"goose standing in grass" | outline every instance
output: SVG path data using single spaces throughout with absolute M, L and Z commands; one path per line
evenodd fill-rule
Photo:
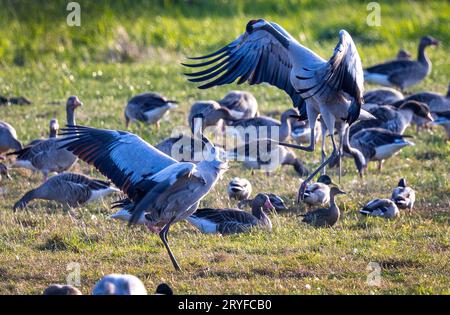
M 432 122 L 433 118 L 428 107 L 425 103 L 421 103 L 414 101 L 406 101 L 398 108 L 388 105 L 376 106 L 369 110 L 376 118 L 371 120 L 360 121 L 350 127 L 350 139 L 359 131 L 369 128 L 382 128 L 398 134 L 403 134 L 407 127 L 412 123 L 414 116 L 420 117 L 426 121 Z
M 365 205 L 359 212 L 364 215 L 371 216 L 381 217 L 386 218 L 394 218 L 400 215 L 399 209 L 396 204 L 392 200 L 388 199 L 374 199 Z
M 316 183 L 308 185 L 304 193 L 303 200 L 302 199 L 299 191 L 299 195 L 297 197 L 297 201 L 298 203 L 302 200 L 308 207 L 328 204 L 330 200 L 330 185 L 334 185 L 331 179 L 328 175 L 321 175 L 318 179 Z
M 255 139 L 264 138 L 272 138 L 281 141 L 285 141 L 290 137 L 292 128 L 291 127 L 292 120 L 290 116 L 298 116 L 298 111 L 294 109 L 289 109 L 281 114 L 281 121 L 265 116 L 261 116 L 253 118 L 238 120 L 230 123 L 230 124 L 227 128 L 227 132 L 237 136 L 239 140 L 246 143 Z
M 193 118 L 197 118 L 201 119 L 202 129 L 209 127 L 214 127 L 214 129 L 218 129 L 223 130 L 225 127 L 224 121 L 232 121 L 236 119 L 240 119 L 239 116 L 244 114 L 236 112 L 232 113 L 228 108 L 221 106 L 218 102 L 211 100 L 207 101 L 199 101 L 194 103 L 191 108 L 188 117 L 188 121 L 192 131 L 193 125 L 191 124 L 196 123 Z
M 306 146 L 283 144 L 307 151 L 314 151 L 315 145 L 315 123 L 320 113 L 331 138 L 333 147 L 331 155 L 305 180 L 301 189 L 303 193 L 309 181 L 331 161 L 332 157 L 343 151 L 337 148 L 334 139 L 335 123 L 344 121 L 350 125 L 359 118 L 361 106 L 363 102 L 363 85 L 364 79 L 361 61 L 355 45 L 350 35 L 344 30 L 339 31 L 339 41 L 331 58 L 327 61 L 295 40 L 289 33 L 276 23 L 268 22 L 262 19 L 248 21 L 246 31 L 231 43 L 213 53 L 200 57 L 190 58 L 195 60 L 204 59 L 210 60 L 194 64 L 184 64 L 189 67 L 200 67 L 211 66 L 205 70 L 186 74 L 191 82 L 207 82 L 198 87 L 202 89 L 231 83 L 238 79 L 237 84 L 247 82 L 251 85 L 266 82 L 283 90 L 291 97 L 294 107 L 299 108 L 302 117 L 309 120 L 311 132 L 310 144 Z M 343 135 L 346 128 L 342 128 L 338 131 Z
M 133 97 L 129 100 L 127 104 L 124 112 L 126 124 L 127 129 L 132 122 L 139 121 L 148 124 L 156 124 L 158 130 L 160 127 L 160 121 L 163 116 L 167 114 L 169 110 L 177 107 L 177 101 L 167 99 L 167 98 L 157 93 L 143 93 Z
M 375 89 L 367 91 L 364 95 L 364 100 L 366 104 L 369 103 L 377 104 L 382 105 L 391 104 L 404 99 L 404 94 L 399 91 L 392 88 L 388 88 L 387 87 L 383 88 Z
M 330 206 L 327 208 L 319 208 L 302 215 L 299 215 L 303 217 L 302 223 L 303 222 L 307 223 L 316 227 L 331 227 L 335 225 L 339 219 L 340 215 L 340 211 L 338 207 L 335 202 L 335 196 L 341 194 L 347 194 L 343 191 L 342 191 L 337 187 L 331 187 L 330 192 Z
M 75 207 L 97 200 L 114 192 L 119 192 L 117 188 L 112 187 L 110 183 L 105 181 L 90 178 L 80 174 L 70 173 L 64 173 L 50 177 L 47 181 L 37 188 L 29 191 L 14 205 L 13 210 L 15 210 L 26 207 L 29 202 L 35 199 L 53 200 L 71 207 Z
M 63 146 L 72 152 L 84 161 L 93 165 L 127 195 L 127 210 L 131 215 L 129 219 L 130 224 L 136 223 L 144 217 L 146 226 L 152 231 L 159 231 L 159 235 L 169 255 L 175 269 L 181 270 L 168 244 L 167 237 L 169 229 L 172 224 L 185 219 L 195 212 L 201 199 L 205 197 L 227 169 L 227 163 L 220 159 L 220 153 L 206 137 L 202 135 L 202 140 L 208 147 L 209 155 L 199 163 L 179 162 L 156 149 L 137 136 L 128 132 L 112 130 L 91 128 L 82 126 L 72 126 L 63 130 L 67 140 Z
M 17 168 L 26 168 L 35 171 L 40 171 L 44 177 L 44 181 L 46 181 L 49 173 L 54 172 L 60 173 L 66 171 L 77 161 L 77 157 L 67 150 L 61 147 L 62 141 L 65 139 L 55 138 L 49 138 L 51 139 L 44 140 L 34 145 L 25 147 L 21 150 L 8 154 L 11 155 L 18 155 L 12 167 Z M 75 95 L 68 98 L 66 106 L 67 124 L 69 126 L 75 125 L 75 109 L 83 105 L 83 104 Z
M 3 121 L 0 121 L 0 157 L 2 157 L 1 154 L 6 152 L 10 150 L 21 150 L 22 146 L 21 142 L 17 139 L 17 134 L 15 129 L 9 124 Z
M 140 279 L 133 275 L 127 274 L 110 274 L 105 276 L 97 282 L 92 292 L 92 295 L 147 295 L 147 291 L 143 283 Z
M 273 193 L 262 193 L 268 196 L 271 203 L 275 210 L 276 211 L 278 212 L 286 210 L 287 208 L 283 199 L 283 198 Z M 239 209 L 243 209 L 247 206 L 251 206 L 252 203 L 254 199 L 246 199 L 239 201 L 239 202 L 237 206 Z
M 265 212 L 265 211 L 274 209 L 268 196 L 264 194 L 259 194 L 251 201 L 252 213 L 247 212 L 239 209 L 225 209 L 207 208 L 199 209 L 186 220 L 204 233 L 219 233 L 224 235 L 240 233 L 249 231 L 252 227 L 260 227 L 270 231 L 272 228 L 272 224 L 270 219 Z
M 407 209 L 412 210 L 415 202 L 415 192 L 411 187 L 407 186 L 407 183 L 405 178 L 401 178 L 399 182 L 397 187 L 393 190 L 391 198 L 395 203 L 399 209 Z
M 369 129 L 364 129 L 356 133 L 350 140 L 351 147 L 362 153 L 365 163 L 360 171 L 361 176 L 370 161 L 378 161 L 378 170 L 381 171 L 383 161 L 397 154 L 403 148 L 407 146 L 412 146 L 415 144 L 405 139 L 409 136 L 394 133 L 388 130 L 380 128 L 367 128 Z
M 224 98 L 217 102 L 223 107 L 228 108 L 235 119 L 244 119 L 253 118 L 258 116 L 258 105 L 257 101 L 254 96 L 250 92 L 244 91 L 231 91 L 226 94 Z
M 425 53 L 425 48 L 429 46 L 437 46 L 440 42 L 430 36 L 426 36 L 421 38 L 418 50 L 418 56 L 416 61 L 410 60 L 394 60 L 367 68 L 364 72 L 364 79 L 366 82 L 378 84 L 389 87 L 396 87 L 403 91 L 403 90 L 420 82 L 431 72 L 431 62 Z
M 243 163 L 244 167 L 251 169 L 260 169 L 268 173 L 275 171 L 279 166 L 286 165 L 292 165 L 299 176 L 306 176 L 309 172 L 309 171 L 290 148 L 277 144 L 268 139 L 259 139 L 261 140 L 252 141 L 228 151 L 227 152 L 227 156 Z
M 59 128 L 59 124 L 57 119 L 55 118 L 54 118 L 50 120 L 49 127 L 49 137 L 47 138 L 56 138 Z M 27 147 L 36 145 L 37 144 L 45 140 L 46 139 L 36 139 L 34 140 L 33 140 L 25 146 L 27 146 Z
M 234 177 L 230 182 L 228 185 L 227 190 L 228 195 L 230 199 L 242 200 L 247 199 L 248 199 L 251 194 L 252 190 L 252 186 L 250 182 L 246 179 L 244 178 Z

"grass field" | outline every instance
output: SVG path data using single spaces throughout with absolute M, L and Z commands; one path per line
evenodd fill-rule
M 343 214 L 336 228 L 316 229 L 302 224 L 296 214 L 305 210 L 294 202 L 300 180 L 292 168 L 279 169 L 270 178 L 261 172 L 254 175 L 235 163 L 204 201 L 202 206 L 236 206 L 226 197 L 226 187 L 230 179 L 237 175 L 251 179 L 255 192 L 274 192 L 284 197 L 290 207 L 287 212 L 271 216 L 274 227 L 271 233 L 255 230 L 248 234 L 231 236 L 202 235 L 186 223 L 178 223 L 171 230 L 169 242 L 183 269 L 181 273 L 174 272 L 165 250 L 157 235 L 151 235 L 143 227 L 131 228 L 109 219 L 110 204 L 117 196 L 77 209 L 74 218 L 53 202 L 35 202 L 25 210 L 13 214 L 11 207 L 26 191 L 40 184 L 41 176 L 24 170 L 12 170 L 13 181 L 1 181 L 0 208 L 0 294 L 40 294 L 50 283 L 64 283 L 71 271 L 66 269 L 69 263 L 80 263 L 81 291 L 88 293 L 99 278 L 108 273 L 131 273 L 142 279 L 150 292 L 160 281 L 168 282 L 178 294 L 429 294 L 450 293 L 450 174 L 450 145 L 441 129 L 416 135 L 412 128 L 405 133 L 414 135 L 415 146 L 404 149 L 401 154 L 387 161 L 381 174 L 371 164 L 367 178 L 360 180 L 357 176 L 352 161 L 346 159 L 341 187 L 348 193 L 337 200 Z M 410 91 L 428 90 L 445 93 L 450 72 L 449 53 L 450 32 L 447 26 L 450 6 L 447 1 L 380 1 L 382 18 L 380 28 L 366 25 L 366 2 L 362 1 L 246 1 L 133 1 L 132 6 L 124 1 L 81 1 L 82 18 L 80 27 L 67 27 L 66 22 L 66 1 L 49 2 L 0 0 L 0 29 L 0 95 L 25 95 L 33 101 L 33 106 L 0 106 L 0 119 L 13 124 L 22 143 L 46 135 L 49 118 L 57 117 L 62 125 L 65 120 L 64 102 L 69 95 L 76 94 L 86 104 L 77 113 L 77 122 L 84 125 L 115 129 L 124 129 L 123 109 L 130 95 L 145 91 L 156 91 L 180 101 L 180 107 L 172 112 L 158 133 L 154 128 L 134 125 L 130 129 L 153 145 L 171 134 L 172 127 L 186 124 L 187 111 L 194 100 L 220 98 L 235 85 L 200 91 L 182 75 L 183 69 L 180 65 L 186 55 L 200 55 L 229 42 L 244 31 L 247 19 L 261 17 L 278 22 L 304 44 L 325 57 L 330 55 L 337 41 L 339 28 L 346 28 L 354 38 L 365 66 L 394 57 L 400 47 L 415 53 L 420 35 L 431 35 L 443 41 L 442 45 L 427 51 L 433 63 L 432 75 Z M 396 221 L 360 217 L 357 210 L 372 197 L 388 197 L 400 177 L 405 177 L 418 192 L 414 212 L 406 212 Z M 245 85 L 240 88 L 254 92 L 263 113 L 285 110 L 291 106 L 289 98 L 274 87 Z M 381 286 L 369 286 L 366 280 L 371 271 L 366 268 L 371 261 L 381 265 Z M 298 153 L 310 169 L 320 161 L 320 152 L 314 154 Z M 72 170 L 95 176 L 102 176 L 80 161 Z

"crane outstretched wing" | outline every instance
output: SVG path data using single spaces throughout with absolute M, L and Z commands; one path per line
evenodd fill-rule
M 134 201 L 138 192 L 136 188 L 142 180 L 155 174 L 170 165 L 177 163 L 177 161 L 161 152 L 134 134 L 122 131 L 92 128 L 81 126 L 69 126 L 61 130 L 63 136 L 59 141 L 65 144 L 61 145 L 84 161 L 95 166 L 100 172 L 108 178 Z
M 238 84 L 247 82 L 251 85 L 265 82 L 277 87 L 285 91 L 290 96 L 295 107 L 300 107 L 303 102 L 302 98 L 295 90 L 290 81 L 290 74 L 293 66 L 289 56 L 288 50 L 272 35 L 267 30 L 259 29 L 250 33 L 246 32 L 241 35 L 235 40 L 217 51 L 206 56 L 190 58 L 196 60 L 215 58 L 196 64 L 183 64 L 184 66 L 197 68 L 209 66 L 204 70 L 192 73 L 185 73 L 191 82 L 200 82 L 211 81 L 198 87 L 204 89 L 234 82 L 239 77 Z M 271 23 L 273 27 L 292 40 L 294 40 L 290 35 L 275 23 Z

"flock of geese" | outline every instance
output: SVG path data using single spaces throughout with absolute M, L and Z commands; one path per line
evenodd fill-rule
M 252 198 L 252 184 L 247 178 L 233 178 L 227 189 L 230 199 L 240 201 L 237 208 L 199 208 L 200 203 L 228 168 L 227 158 L 235 158 L 246 168 L 264 170 L 269 173 L 282 165 L 291 165 L 299 176 L 307 178 L 300 183 L 297 200 L 311 210 L 302 215 L 304 222 L 319 227 L 332 227 L 338 222 L 341 213 L 335 201 L 336 195 L 345 194 L 326 173 L 326 167 L 338 166 L 340 179 L 342 158 L 351 157 L 360 176 L 364 176 L 370 161 L 377 161 L 381 170 L 383 161 L 395 155 L 403 148 L 414 144 L 404 132 L 412 124 L 420 131 L 434 125 L 444 125 L 450 140 L 450 91 L 445 95 L 428 92 L 404 95 L 405 89 L 423 80 L 431 72 L 431 63 L 425 53 L 425 48 L 440 43 L 428 35 L 420 40 L 417 60 L 411 60 L 409 54 L 402 51 L 396 59 L 364 70 L 354 42 L 345 30 L 339 31 L 339 41 L 330 59 L 326 60 L 298 42 L 278 24 L 261 19 L 249 21 L 243 34 L 226 46 L 206 56 L 189 58 L 195 63 L 183 63 L 185 67 L 202 70 L 185 74 L 190 82 L 199 83 L 201 89 L 237 82 L 253 84 L 267 83 L 285 91 L 291 98 L 293 107 L 280 114 L 280 120 L 260 114 L 257 101 L 251 93 L 243 91 L 230 91 L 223 99 L 199 101 L 191 106 L 188 118 L 191 133 L 172 136 L 153 146 L 134 134 L 124 131 L 94 128 L 75 124 L 75 112 L 84 104 L 75 96 L 69 97 L 66 104 L 67 126 L 60 131 L 57 120 L 51 119 L 49 137 L 22 146 L 13 127 L 5 122 L 0 122 L 0 152 L 15 157 L 10 168 L 24 168 L 43 173 L 43 184 L 28 192 L 13 206 L 14 210 L 26 207 L 33 199 L 54 200 L 74 208 L 112 193 L 122 192 L 125 196 L 113 204 L 119 209 L 111 218 L 147 226 L 151 232 L 158 233 L 176 270 L 181 269 L 169 246 L 167 238 L 170 225 L 185 219 L 203 233 L 233 234 L 247 231 L 254 226 L 270 230 L 272 225 L 269 214 L 286 209 L 283 199 L 274 193 L 259 192 Z M 130 99 L 124 111 L 126 127 L 135 122 L 159 126 L 161 120 L 178 103 L 157 93 L 142 93 Z M 369 202 L 360 210 L 360 214 L 390 218 L 398 217 L 400 209 L 413 209 L 415 193 L 402 177 L 389 199 L 376 199 Z M 312 152 L 321 139 L 322 162 L 314 171 L 308 170 L 292 149 Z M 91 164 L 112 182 L 67 172 L 78 159 Z M 216 133 L 232 134 L 240 143 L 231 149 L 211 142 L 204 131 L 208 128 Z M 364 81 L 386 86 L 364 93 Z M 269 153 L 276 152 L 277 159 L 268 161 L 263 158 L 262 146 Z M 326 137 L 331 138 L 332 152 L 327 155 Z M 0 174 L 8 176 L 8 168 L 0 162 Z M 256 132 L 250 135 L 246 132 L 250 127 Z M 242 211 L 244 207 L 250 207 L 252 212 Z M 320 173 L 317 183 L 310 183 Z M 48 178 L 53 171 L 59 174 Z

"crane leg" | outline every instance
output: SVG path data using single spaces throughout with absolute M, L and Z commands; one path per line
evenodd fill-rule
M 181 269 L 177 261 L 170 248 L 168 244 L 167 235 L 170 227 L 175 218 L 174 216 L 163 228 L 160 232 L 159 235 L 168 253 L 174 267 L 176 271 L 181 271 Z
M 333 148 L 332 152 L 328 158 L 313 172 L 305 179 L 301 185 L 299 191 L 299 196 L 303 201 L 304 193 L 308 184 L 315 176 L 318 173 L 328 164 L 330 163 L 332 159 L 336 158 L 337 152 L 338 150 L 335 143 L 333 134 L 331 134 L 331 137 Z

